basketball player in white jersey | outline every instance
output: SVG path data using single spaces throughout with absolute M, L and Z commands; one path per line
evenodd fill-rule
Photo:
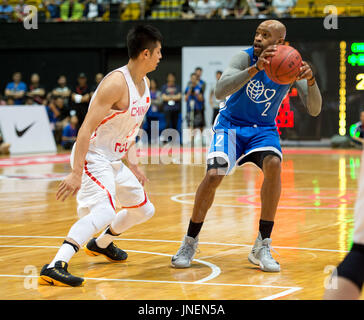
M 69 286 L 81 286 L 84 282 L 83 278 L 74 276 L 67 271 L 69 259 L 86 243 L 85 252 L 92 256 L 103 255 L 110 261 L 121 262 L 127 258 L 127 254 L 113 243 L 114 238 L 134 225 L 144 222 L 154 215 L 154 207 L 145 194 L 143 186 L 147 179 L 137 166 L 136 155 L 132 156 L 132 146 L 150 104 L 149 80 L 145 74 L 155 70 L 161 58 L 161 46 L 162 36 L 157 29 L 149 25 L 140 25 L 130 30 L 127 37 L 129 60 L 127 65 L 111 72 L 102 80 L 92 98 L 88 112 L 78 134 L 71 156 L 72 171 L 59 186 L 56 196 L 57 200 L 63 201 L 70 195 L 77 195 L 79 220 L 72 226 L 66 238 L 53 260 L 42 268 L 38 282 L 44 285 Z M 102 230 L 104 230 L 97 239 L 91 237 Z M 120 161 L 122 157 L 126 158 L 128 167 Z M 116 207 L 123 207 L 118 213 Z
M 362 152 L 361 169 L 359 179 L 359 185 L 354 214 L 354 227 L 353 246 L 342 262 L 340 263 L 331 277 L 331 288 L 327 288 L 324 295 L 324 300 L 355 300 L 360 298 L 364 280 L 364 152 Z

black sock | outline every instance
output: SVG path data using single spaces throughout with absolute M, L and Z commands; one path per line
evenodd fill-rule
M 269 238 L 270 238 L 271 233 L 273 228 L 274 222 L 275 221 L 271 221 L 261 220 L 259 222 L 259 229 L 262 239 Z
M 194 238 L 196 238 L 198 235 L 202 227 L 203 223 L 204 222 L 196 223 L 192 222 L 192 220 L 190 220 L 189 226 L 187 234 L 187 236 Z

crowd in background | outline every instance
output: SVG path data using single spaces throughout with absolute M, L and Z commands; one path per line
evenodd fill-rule
M 90 101 L 104 75 L 98 72 L 92 81 L 88 81 L 87 76 L 81 72 L 77 78 L 77 85 L 69 87 L 66 75 L 59 75 L 53 88 L 47 92 L 38 73 L 34 73 L 30 76 L 29 81 L 25 81 L 20 72 L 15 72 L 0 94 L 0 105 L 10 106 L 15 105 L 45 105 L 56 143 L 66 149 L 70 149 L 76 139 L 78 130 L 82 124 L 86 115 Z M 155 79 L 150 79 L 151 105 L 146 115 L 143 128 L 148 134 L 149 142 L 153 144 L 168 141 L 168 137 L 161 134 L 164 129 L 172 129 L 181 131 L 181 112 L 182 98 L 186 103 L 187 110 L 186 121 L 188 127 L 203 130 L 206 124 L 205 117 L 205 110 L 206 104 L 213 109 L 213 119 L 217 114 L 220 102 L 216 100 L 213 90 L 205 94 L 206 88 L 206 83 L 202 78 L 202 68 L 196 67 L 184 89 L 177 83 L 176 75 L 171 72 L 167 74 L 165 83 L 159 85 Z M 153 121 L 158 121 L 158 134 L 153 136 L 152 132 Z M 216 82 L 221 75 L 222 71 L 216 71 Z M 151 141 L 152 137 L 159 141 Z
M 38 20 L 58 22 L 63 21 L 106 21 L 110 20 L 110 10 L 114 11 L 116 5 L 116 17 L 122 20 L 132 20 L 154 18 L 183 18 L 187 19 L 234 18 L 252 17 L 263 18 L 270 16 L 281 17 L 290 16 L 290 11 L 296 4 L 297 0 L 0 0 L 0 22 L 22 22 L 29 13 L 26 9 L 27 4 L 35 5 L 38 10 Z

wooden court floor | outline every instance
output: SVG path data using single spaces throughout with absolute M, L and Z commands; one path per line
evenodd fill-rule
M 264 273 L 249 263 L 247 257 L 256 237 L 260 210 L 259 189 L 262 182 L 262 175 L 256 167 L 249 165 L 238 169 L 230 176 L 226 177 L 217 192 L 215 202 L 209 213 L 200 235 L 199 249 L 191 268 L 180 270 L 170 267 L 170 258 L 177 250 L 188 225 L 196 190 L 206 170 L 203 164 L 146 164 L 142 166 L 149 179 L 146 190 L 149 197 L 156 207 L 155 217 L 145 223 L 132 228 L 120 236 L 116 244 L 129 253 L 126 263 L 112 264 L 100 257 L 89 257 L 81 249 L 72 259 L 69 267 L 70 273 L 87 278 L 85 286 L 80 288 L 66 288 L 38 286 L 36 280 L 42 266 L 52 260 L 72 224 L 76 221 L 76 200 L 72 198 L 63 203 L 55 201 L 55 192 L 60 179 L 71 170 L 66 156 L 55 164 L 46 160 L 30 162 L 22 159 L 13 163 L 4 158 L 0 159 L 0 299 L 156 299 L 160 300 L 221 299 L 235 300 L 282 299 L 292 300 L 321 299 L 331 271 L 344 257 L 352 244 L 353 216 L 360 163 L 360 150 L 302 149 L 285 149 L 282 178 L 282 194 L 272 237 L 273 255 L 281 264 L 282 271 L 278 273 Z

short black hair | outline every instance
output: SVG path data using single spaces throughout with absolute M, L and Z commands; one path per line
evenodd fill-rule
M 152 52 L 156 46 L 156 42 L 162 42 L 162 35 L 158 29 L 151 25 L 137 25 L 131 29 L 128 33 L 127 38 L 127 42 L 128 54 L 130 59 L 134 59 L 138 57 L 138 56 L 143 50 L 148 49 Z

